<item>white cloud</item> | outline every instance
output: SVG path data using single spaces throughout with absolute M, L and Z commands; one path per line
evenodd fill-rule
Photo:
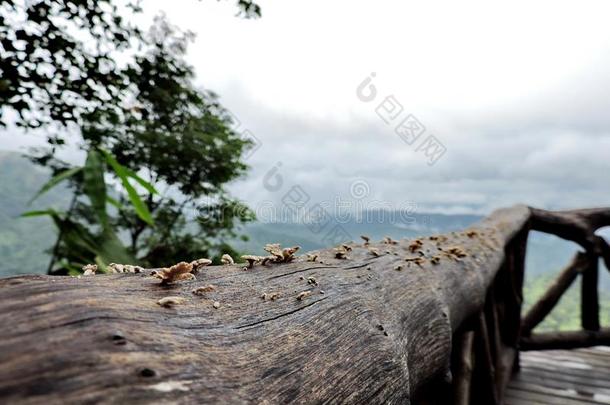
M 364 178 L 370 185 L 371 197 L 397 203 L 416 200 L 421 210 L 482 211 L 517 202 L 556 208 L 610 204 L 606 177 L 610 170 L 610 114 L 610 81 L 607 76 L 610 66 L 609 2 L 544 1 L 536 2 L 515 1 L 503 4 L 483 1 L 450 2 L 285 0 L 260 2 L 264 16 L 259 20 L 238 19 L 233 1 L 183 2 L 180 6 L 160 0 L 146 1 L 147 18 L 163 9 L 173 23 L 199 34 L 188 58 L 195 67 L 198 83 L 221 94 L 221 99 L 264 144 L 249 161 L 253 170 L 230 189 L 249 203 L 280 199 L 282 192 L 271 193 L 262 187 L 262 177 L 278 161 L 282 162 L 282 173 L 293 183 L 301 185 L 316 200 L 331 200 L 335 195 L 348 196 L 351 181 Z M 379 99 L 392 93 L 408 112 L 415 114 L 447 147 L 447 152 L 433 168 L 375 115 L 374 103 L 366 104 L 356 98 L 356 86 L 373 71 Z

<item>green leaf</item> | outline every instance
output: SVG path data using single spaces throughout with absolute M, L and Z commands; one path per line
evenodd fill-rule
M 53 177 L 45 184 L 43 186 L 37 193 L 28 203 L 28 205 L 30 204 L 42 195 L 63 181 L 71 177 L 81 171 L 83 167 L 73 167 L 75 168 L 68 169 L 59 173 Z
M 106 209 L 106 186 L 104 178 L 105 166 L 100 153 L 96 150 L 92 150 L 88 152 L 83 174 L 84 179 L 83 188 L 85 193 L 88 197 L 94 210 L 97 214 L 103 227 L 108 228 L 108 219 Z
M 111 230 L 107 230 L 103 234 L 97 246 L 96 253 L 104 263 L 135 263 L 136 261 L 134 257 L 129 253 L 115 233 Z
M 49 209 L 50 210 L 42 210 L 28 211 L 21 214 L 20 217 L 28 217 L 47 216 L 52 216 L 57 214 L 57 212 L 53 210 Z
M 130 200 L 138 216 L 145 222 L 154 227 L 154 221 L 151 214 L 146 205 L 141 199 L 134 188 L 132 187 L 127 178 L 121 178 L 123 185 L 127 192 Z
M 92 234 L 90 230 L 80 224 L 67 219 L 62 219 L 56 214 L 52 214 L 55 223 L 62 235 L 62 243 L 72 256 L 72 262 L 75 259 L 82 263 L 89 262 L 89 257 L 95 257 L 96 263 L 100 261 L 104 263 L 109 263 L 113 262 L 122 263 L 134 263 L 135 259 L 127 250 L 113 231 L 108 228 L 102 231 L 102 235 L 98 236 Z
M 115 169 L 120 168 L 119 170 L 127 177 L 133 178 L 135 180 L 151 194 L 159 194 L 153 185 L 149 182 L 145 180 L 132 170 L 120 164 L 114 157 L 111 153 L 103 149 L 100 149 L 103 154 L 105 155 L 107 163 L 111 165 Z
M 124 166 L 122 166 L 125 171 L 127 175 L 135 180 L 150 193 L 153 194 L 159 194 L 152 184 L 148 182 L 142 178 L 130 169 Z
M 119 201 L 109 196 L 106 197 L 108 203 L 109 203 L 115 207 L 119 210 L 123 207 L 122 206 Z
M 68 269 L 68 275 L 71 276 L 77 276 L 83 273 L 79 267 L 74 265 L 74 263 L 71 263 L 64 259 L 58 262 L 59 265 Z
M 98 265 L 98 272 L 101 273 L 107 273 L 107 266 L 103 259 L 102 259 L 99 255 L 94 258 L 95 263 Z
M 72 255 L 77 256 L 82 256 L 83 261 L 86 261 L 84 252 L 95 252 L 97 244 L 95 238 L 88 229 L 79 224 L 67 219 L 62 219 L 56 214 L 51 214 L 55 224 L 62 236 L 62 243 L 70 250 Z
M 154 221 L 148 208 L 142 200 L 133 186 L 129 182 L 129 170 L 123 166 L 107 151 L 101 149 L 101 152 L 105 155 L 107 163 L 112 167 L 117 175 L 120 179 L 124 188 L 127 192 L 130 200 L 138 216 L 145 222 L 154 227 Z

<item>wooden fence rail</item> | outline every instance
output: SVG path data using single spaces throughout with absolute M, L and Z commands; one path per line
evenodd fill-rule
M 610 224 L 610 209 L 551 212 L 520 206 L 499 210 L 468 230 L 433 237 L 372 244 L 348 243 L 346 256 L 332 249 L 317 251 L 315 262 L 304 256 L 288 263 L 259 265 L 244 271 L 241 265 L 210 266 L 199 273 L 196 280 L 165 284 L 147 274 L 100 275 L 80 277 L 27 276 L 0 279 L 0 401 L 4 403 L 63 403 L 86 402 L 119 403 L 410 403 L 500 404 L 513 370 L 518 367 L 519 350 L 609 342 L 607 332 L 599 328 L 596 257 L 610 263 L 610 249 L 594 230 Z M 574 265 L 557 279 L 549 293 L 521 320 L 524 261 L 528 233 L 531 229 L 551 233 L 580 244 L 586 252 L 576 257 Z M 583 331 L 569 334 L 541 335 L 531 332 L 578 274 L 583 274 Z M 166 308 L 156 303 L 165 296 L 178 297 L 184 303 Z M 191 292 L 213 284 L 202 296 Z
M 600 345 L 610 344 L 610 329 L 601 329 L 599 315 L 598 277 L 600 259 L 608 266 L 610 259 L 608 245 L 604 239 L 595 233 L 599 228 L 610 225 L 608 209 L 597 209 L 551 213 L 532 209 L 532 229 L 550 233 L 578 243 L 585 251 L 577 253 L 569 265 L 560 273 L 537 303 L 533 305 L 522 321 L 522 338 L 520 346 L 521 350 L 567 349 Z M 533 330 L 551 311 L 579 275 L 581 279 L 581 331 L 533 333 Z

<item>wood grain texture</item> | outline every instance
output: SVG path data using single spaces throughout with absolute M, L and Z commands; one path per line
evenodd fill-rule
M 471 388 L 472 374 L 474 367 L 474 352 L 473 354 L 474 331 L 467 331 L 460 334 L 457 337 L 456 345 L 459 349 L 456 355 L 455 367 L 456 373 L 455 381 L 453 385 L 453 389 L 454 405 L 469 405 L 471 402 Z
M 503 328 L 493 347 L 507 345 L 507 352 L 493 354 L 496 360 L 511 351 L 509 362 L 520 336 L 519 323 L 525 242 L 534 210 L 524 206 L 498 210 L 467 232 L 455 232 L 438 239 L 422 239 L 425 262 L 420 266 L 403 260 L 419 254 L 409 250 L 412 241 L 404 240 L 396 244 L 374 244 L 382 256 L 374 257 L 365 246 L 354 244 L 347 260 L 335 259 L 332 249 L 319 251 L 317 263 L 300 258 L 291 263 L 257 266 L 245 272 L 240 265 L 206 267 L 194 281 L 164 285 L 144 274 L 101 275 L 77 278 L 42 276 L 26 276 L 0 280 L 0 399 L 2 403 L 339 403 L 408 403 L 439 381 L 448 382 L 453 334 L 483 309 L 491 286 L 497 303 L 497 321 Z M 156 302 L 166 296 L 183 297 L 186 303 L 165 309 Z M 545 211 L 536 211 L 538 227 L 544 227 L 554 217 Z M 211 283 L 216 289 L 199 297 L 190 291 Z M 467 256 L 459 258 L 447 253 L 451 247 L 459 247 Z M 263 293 L 280 293 L 277 300 L 261 300 Z M 429 262 L 434 255 L 442 255 L 439 265 Z M 297 297 L 304 290 L 311 294 L 298 301 Z M 593 214 L 604 223 L 606 217 L 597 211 Z M 307 277 L 314 277 L 318 285 L 307 283 Z
M 478 225 L 474 238 L 463 233 L 450 234 L 443 242 L 424 239 L 422 251 L 427 259 L 448 247 L 459 246 L 468 253 L 463 259 L 443 257 L 440 264 L 407 265 L 404 259 L 415 255 L 409 251 L 410 241 L 375 245 L 383 254 L 379 257 L 372 256 L 366 247 L 355 245 L 347 260 L 335 259 L 332 250 L 320 251 L 317 264 L 300 259 L 290 264 L 261 266 L 245 272 L 240 265 L 208 267 L 198 275 L 198 281 L 162 286 L 157 279 L 138 274 L 100 275 L 76 278 L 68 277 L 30 276 L 0 280 L 1 323 L 0 342 L 0 397 L 6 404 L 14 401 L 56 403 L 77 401 L 114 403 L 164 401 L 212 403 L 359 402 L 407 403 L 420 387 L 449 370 L 452 334 L 466 318 L 480 310 L 488 288 L 503 260 L 503 247 L 530 217 L 527 206 L 499 211 Z M 172 308 L 163 308 L 155 302 L 166 296 L 182 296 L 187 302 Z M 190 293 L 195 287 L 212 284 L 216 289 L 202 297 Z M 276 301 L 261 300 L 262 293 L 280 293 Z M 304 300 L 295 299 L 302 291 L 312 291 Z M 313 276 L 319 285 L 309 284 L 306 279 Z
M 536 333 L 530 336 L 522 338 L 521 345 L 521 349 L 525 351 L 530 350 L 544 350 L 567 349 L 581 348 L 604 345 L 610 345 L 610 328 L 603 328 L 596 331 L 583 330 L 581 331 L 569 331 Z
M 584 248 L 586 252 L 590 252 L 600 256 L 604 261 L 606 266 L 610 271 L 610 247 L 603 237 L 596 234 L 595 231 L 601 227 L 610 226 L 610 208 L 597 208 L 562 211 L 547 211 L 534 208 L 531 208 L 531 224 L 532 230 L 536 230 L 556 235 L 564 239 L 576 242 Z
M 559 350 L 526 352 L 522 356 L 522 370 L 511 382 L 508 388 L 504 404 L 510 405 L 551 404 L 593 404 L 598 405 L 610 403 L 610 357 L 607 353 L 608 348 L 599 347 L 590 349 L 579 349 L 568 351 Z

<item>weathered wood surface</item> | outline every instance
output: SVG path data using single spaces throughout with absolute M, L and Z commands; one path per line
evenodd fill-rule
M 607 268 L 610 269 L 610 247 L 603 237 L 596 234 L 595 231 L 600 228 L 606 226 L 610 226 L 610 208 L 597 208 L 554 212 L 531 208 L 531 229 L 540 231 L 556 235 L 564 239 L 575 242 L 582 246 L 586 251 L 597 255 L 603 259 Z
M 588 349 L 582 349 L 567 351 L 559 350 L 526 352 L 522 356 L 522 369 L 509 384 L 505 400 L 505 405 L 534 405 L 539 404 L 584 405 L 598 405 L 610 403 L 610 348 L 603 347 Z
M 512 241 L 527 232 L 534 215 L 537 227 L 557 231 L 556 218 L 523 206 L 497 211 L 467 232 L 453 233 L 437 240 L 423 239 L 422 253 L 427 260 L 420 266 L 404 262 L 406 257 L 419 256 L 408 249 L 412 241 L 374 245 L 383 255 L 374 258 L 365 246 L 354 244 L 348 260 L 336 259 L 332 250 L 320 251 L 316 264 L 301 258 L 290 264 L 256 266 L 245 272 L 240 265 L 206 267 L 195 281 L 162 286 L 158 280 L 144 275 L 100 275 L 77 278 L 40 276 L 17 277 L 0 280 L 0 324 L 0 403 L 49 403 L 92 402 L 119 403 L 265 403 L 418 402 L 419 395 L 436 380 L 447 381 L 453 334 L 468 320 L 480 312 L 501 268 L 510 276 L 510 292 L 503 295 L 496 285 L 495 294 L 503 305 L 497 309 L 512 329 L 503 331 L 501 346 L 509 343 L 509 349 L 518 341 L 522 275 L 509 275 L 515 261 L 522 261 L 524 237 L 518 238 L 519 257 L 504 257 Z M 459 259 L 443 254 L 440 264 L 432 264 L 429 258 L 458 245 L 468 256 Z M 186 303 L 170 308 L 159 307 L 156 302 L 167 295 L 185 297 Z M 190 293 L 194 288 L 212 283 L 217 289 L 202 297 Z M 261 300 L 262 293 L 280 293 L 280 298 L 274 301 Z M 312 294 L 300 301 L 297 295 L 306 290 Z M 308 284 L 307 277 L 315 277 L 318 285 Z M 602 242 L 595 240 L 595 248 L 603 250 Z M 563 233 L 567 225 L 560 223 L 559 230 Z
M 474 365 L 474 355 L 473 351 L 474 331 L 466 331 L 458 336 L 456 345 L 459 349 L 457 354 L 455 367 L 456 375 L 453 389 L 454 405 L 469 405 L 471 401 L 470 396 L 472 376 Z
M 604 328 L 596 331 L 584 330 L 580 331 L 554 332 L 537 333 L 527 337 L 523 337 L 520 348 L 523 350 L 543 350 L 566 349 L 580 348 L 604 345 L 610 346 L 610 328 Z
M 407 265 L 405 258 L 419 255 L 409 251 L 410 241 L 400 241 L 397 245 L 375 244 L 383 255 L 374 258 L 364 246 L 354 244 L 348 260 L 335 259 L 332 250 L 319 252 L 318 264 L 299 259 L 290 264 L 262 266 L 244 272 L 241 265 L 205 267 L 196 281 L 160 286 L 159 280 L 141 275 L 100 275 L 77 278 L 41 276 L 18 277 L 0 280 L 0 325 L 0 397 L 3 402 L 102 402 L 113 403 L 166 401 L 210 403 L 347 402 L 408 403 L 426 383 L 449 370 L 452 332 L 467 318 L 481 309 L 487 290 L 503 260 L 503 246 L 529 219 L 527 206 L 498 211 L 479 225 L 475 236 L 457 232 L 442 240 L 422 239 L 425 258 L 441 253 L 439 249 L 459 246 L 469 255 L 458 260 L 443 255 L 440 264 Z M 187 303 L 168 309 L 155 304 L 160 297 L 183 296 Z M 203 297 L 192 295 L 192 289 L 212 283 L 217 289 Z M 281 297 L 275 301 L 262 301 L 261 294 L 279 292 Z M 296 298 L 304 290 L 313 294 L 301 301 Z M 319 285 L 314 287 L 305 280 L 313 275 Z M 220 308 L 214 309 L 213 302 L 220 302 Z

